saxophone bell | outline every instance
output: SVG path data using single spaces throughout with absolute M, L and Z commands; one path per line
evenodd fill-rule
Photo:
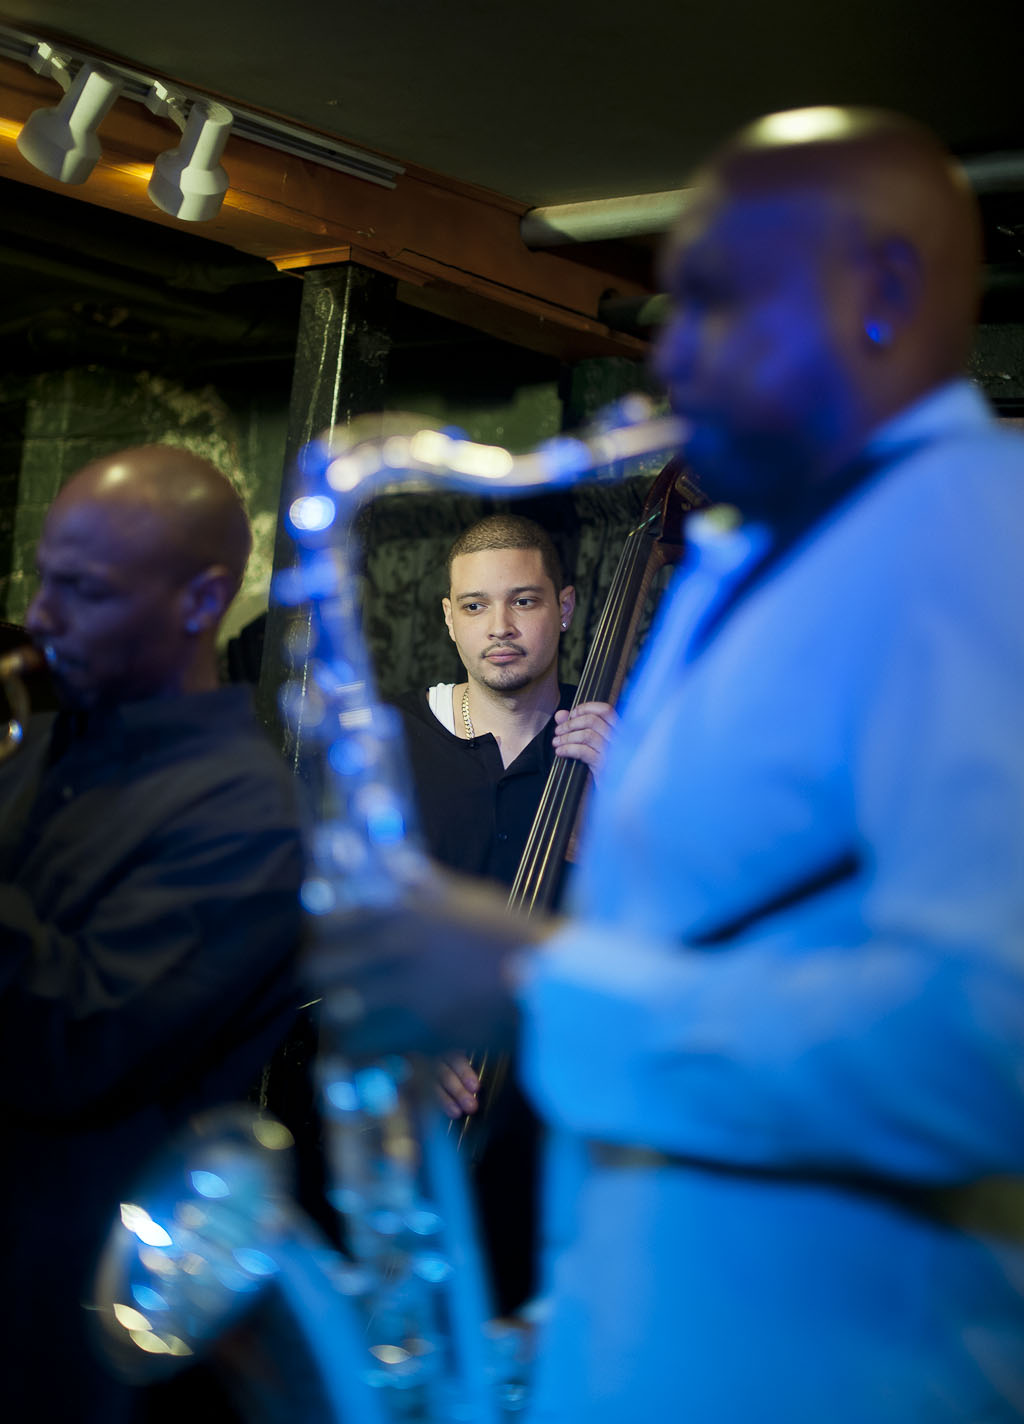
M 14 650 L 0 657 L 0 684 L 11 715 L 0 737 L 0 763 L 14 755 L 22 744 L 25 724 L 31 714 L 31 702 L 24 680 L 27 676 L 44 668 L 47 663 L 46 655 L 38 648 L 29 644 Z

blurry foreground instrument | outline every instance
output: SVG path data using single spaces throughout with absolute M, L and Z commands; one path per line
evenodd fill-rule
M 0 656 L 0 683 L 11 714 L 0 736 L 0 763 L 12 756 L 22 744 L 24 733 L 24 725 L 31 713 L 30 698 L 23 679 L 28 675 L 46 667 L 43 652 L 31 645 L 27 645 Z
M 645 499 L 639 520 L 628 534 L 587 656 L 572 705 L 593 701 L 617 704 L 653 581 L 660 567 L 675 563 L 683 553 L 683 517 L 708 502 L 687 475 L 682 460 L 674 457 L 655 479 Z M 590 768 L 581 760 L 556 757 L 550 769 L 508 899 L 509 909 L 529 914 L 552 909 L 567 859 L 574 859 L 574 847 L 585 793 L 592 780 Z M 463 1119 L 459 1139 L 477 1156 L 485 1147 L 491 1111 L 508 1075 L 509 1057 L 483 1055 L 474 1065 L 482 1086 L 479 1111 Z
M 360 1009 L 356 997 L 333 979 L 324 985 L 324 1035 L 319 1070 L 334 1205 L 342 1216 L 352 1258 L 322 1268 L 337 1289 L 322 1297 L 314 1270 L 305 1284 L 316 1300 L 315 1319 L 297 1302 L 299 1325 L 318 1332 L 313 1351 L 341 1376 L 326 1389 L 333 1424 L 377 1424 L 381 1421 L 491 1424 L 524 1406 L 525 1390 L 514 1338 L 487 1330 L 488 1303 L 461 1164 L 433 1093 L 406 1059 L 354 1064 L 344 1054 L 345 1029 Z M 675 448 L 683 431 L 672 418 L 654 418 L 644 397 L 631 397 L 617 405 L 614 419 L 575 439 L 565 435 L 522 457 L 412 423 L 409 417 L 381 417 L 369 438 L 366 419 L 330 431 L 304 449 L 295 472 L 299 488 L 287 514 L 299 561 L 275 582 L 278 600 L 311 609 L 311 649 L 281 698 L 315 747 L 319 809 L 309 842 L 309 868 L 301 896 L 321 962 L 343 941 L 347 911 L 399 903 L 406 887 L 426 881 L 433 872 L 415 837 L 411 794 L 396 715 L 377 701 L 360 615 L 353 520 L 368 497 L 397 487 L 483 489 L 512 493 L 573 485 L 634 457 Z M 274 1193 L 248 1158 L 256 1128 L 233 1130 L 227 1159 L 214 1139 L 189 1156 L 171 1190 L 144 1194 L 122 1208 L 98 1287 L 101 1313 L 116 1359 L 174 1364 L 229 1323 L 261 1279 L 287 1281 L 286 1259 L 295 1250 L 294 1209 L 271 1206 Z M 337 1330 L 336 1356 L 318 1346 Z

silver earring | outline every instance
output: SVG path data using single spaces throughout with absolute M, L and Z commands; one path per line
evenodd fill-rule
M 888 323 L 881 321 L 869 321 L 865 327 L 865 333 L 869 341 L 875 346 L 881 349 L 888 347 L 892 340 L 892 329 Z
M 567 631 L 567 622 L 563 620 L 561 626 L 562 631 Z

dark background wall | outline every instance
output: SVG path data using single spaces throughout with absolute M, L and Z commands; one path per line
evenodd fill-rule
M 60 370 L 41 370 L 25 375 L 7 372 L 0 376 L 3 542 L 0 546 L 0 614 L 13 621 L 21 621 L 34 586 L 34 549 L 47 508 L 65 479 L 89 459 L 126 446 L 166 440 L 204 455 L 226 472 L 244 495 L 253 520 L 256 547 L 228 630 L 232 632 L 264 607 L 270 572 L 269 556 L 280 485 L 286 413 L 273 387 L 265 391 L 228 382 L 195 384 L 152 370 L 92 364 Z

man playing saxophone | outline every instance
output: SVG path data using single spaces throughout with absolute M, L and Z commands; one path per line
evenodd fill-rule
M 1024 441 L 1001 429 L 961 373 L 971 342 L 980 255 L 977 213 L 965 181 L 935 138 L 911 121 L 872 110 L 824 108 L 773 115 L 740 132 L 700 172 L 664 261 L 673 312 L 659 343 L 657 367 L 687 428 L 684 452 L 709 495 L 733 507 L 733 521 L 693 520 L 690 551 L 627 700 L 582 859 L 572 917 L 562 924 L 516 923 L 478 889 L 431 887 L 398 912 L 353 916 L 332 965 L 350 992 L 350 1052 L 443 1048 L 518 1036 L 525 1085 L 553 1129 L 549 1275 L 553 1312 L 542 1339 L 535 1424 L 618 1424 L 630 1418 L 705 1424 L 1001 1424 L 1024 1417 L 1024 685 Z
M 10 1418 L 106 1424 L 131 1417 L 136 1403 L 93 1359 L 86 1310 L 94 1259 L 131 1179 L 168 1133 L 196 1110 L 244 1094 L 291 1016 L 302 858 L 291 779 L 260 731 L 241 688 L 218 688 L 215 631 L 240 582 L 250 545 L 248 522 L 231 484 L 206 461 L 170 446 L 151 446 L 119 452 L 89 464 L 64 486 L 48 512 L 38 550 L 38 589 L 27 615 L 28 632 L 47 657 L 63 710 L 29 720 L 21 749 L 0 768 L 0 929 L 3 941 L 0 1050 L 7 1170 L 4 1175 L 4 1327 L 0 1335 L 5 1410 Z

